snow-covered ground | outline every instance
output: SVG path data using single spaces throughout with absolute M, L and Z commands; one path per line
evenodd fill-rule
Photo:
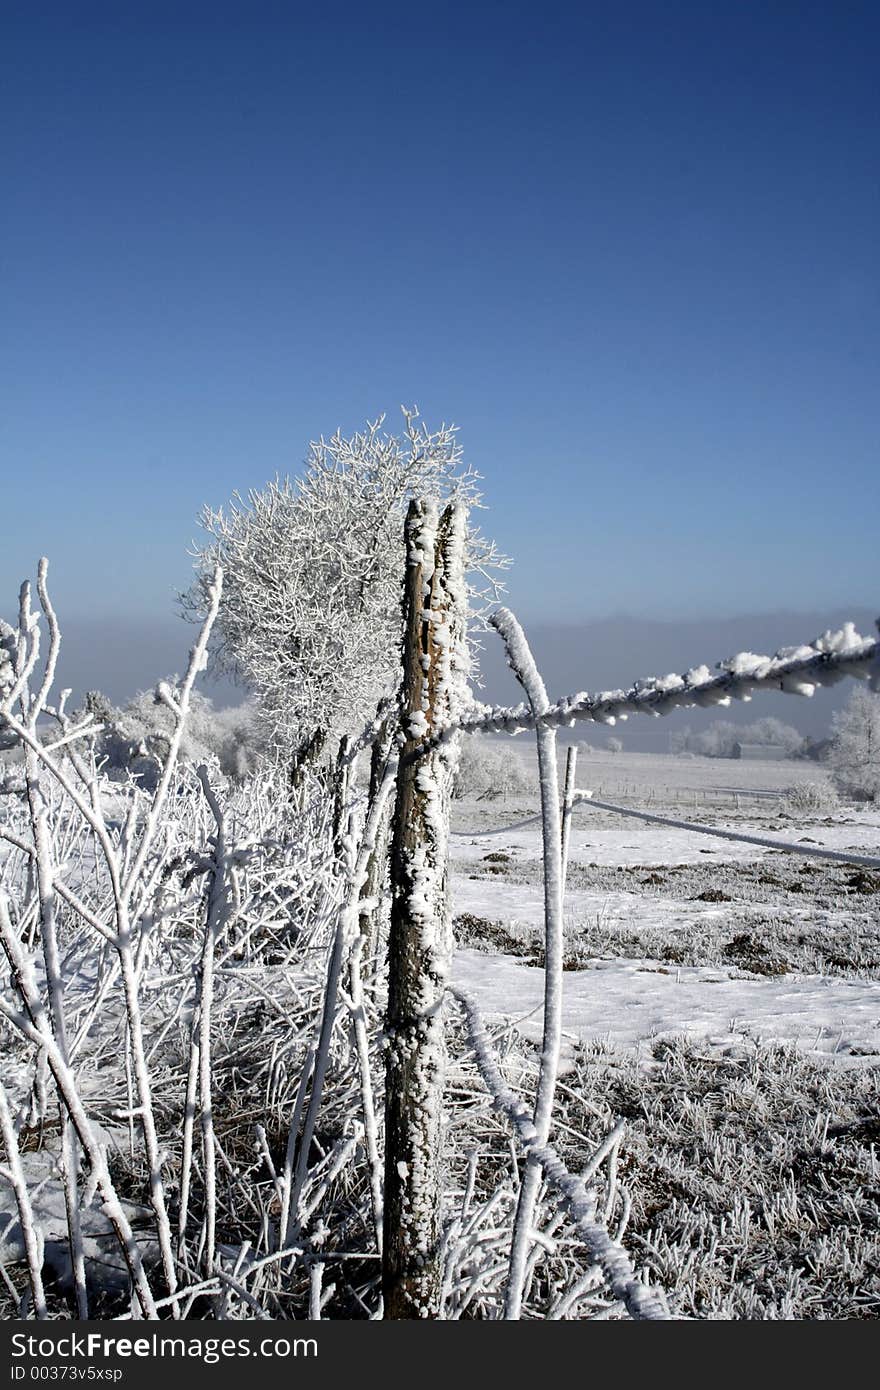
M 710 967 L 670 966 L 625 960 L 596 960 L 589 968 L 565 973 L 563 1027 L 567 1037 L 631 1048 L 673 1033 L 704 1040 L 726 1054 L 741 1051 L 744 1036 L 759 1041 L 789 1041 L 809 1051 L 879 1063 L 880 1059 L 880 984 L 816 976 L 749 979 Z M 474 996 L 485 1017 L 514 1019 L 523 1035 L 540 1042 L 543 969 L 529 967 L 512 957 L 464 949 L 457 954 L 456 979 Z
M 721 1052 L 742 1046 L 744 1038 L 792 1042 L 805 1051 L 862 1066 L 880 1062 L 880 874 L 630 820 L 582 806 L 575 808 L 565 909 L 569 960 L 564 980 L 564 1028 L 568 1037 L 632 1049 L 673 1033 L 701 1039 Z M 462 945 L 455 962 L 456 979 L 473 993 L 487 1017 L 513 1019 L 526 1036 L 538 1040 L 541 1028 L 543 910 L 540 824 L 486 834 L 535 814 L 536 799 L 457 802 L 452 843 L 453 901 Z M 730 829 L 833 849 L 880 855 L 880 812 L 844 805 L 809 819 L 786 814 L 779 803 L 748 798 L 749 791 L 777 791 L 821 775 L 813 764 L 727 761 L 611 754 L 601 757 L 604 795 L 679 816 L 686 778 L 698 796 L 693 818 Z M 711 788 L 734 787 L 744 795 L 740 808 L 702 805 L 699 794 Z M 578 786 L 595 786 L 600 754 L 580 759 Z M 532 759 L 531 747 L 516 744 L 510 754 Z
M 696 792 L 698 801 L 726 796 L 732 801 L 737 792 L 758 796 L 781 792 L 789 787 L 825 778 L 824 768 L 809 760 L 756 761 L 653 753 L 608 752 L 601 734 L 584 726 L 585 734 L 602 742 L 586 751 L 584 739 L 579 740 L 578 785 L 606 794 L 624 794 L 629 790 L 642 797 L 689 801 Z M 533 769 L 536 762 L 533 735 L 523 734 L 513 740 L 503 736 L 495 740 Z M 565 746 L 560 740 L 560 765 L 564 764 Z M 620 733 L 625 743 L 625 730 Z

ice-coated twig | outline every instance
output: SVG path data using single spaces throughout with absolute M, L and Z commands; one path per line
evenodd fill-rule
M 546 691 L 522 629 L 511 611 L 501 608 L 489 620 L 505 643 L 509 665 L 526 692 L 536 724 L 543 835 L 545 938 L 544 1009 L 542 1051 L 535 1099 L 534 1122 L 540 1145 L 549 1139 L 561 1045 L 563 937 L 563 835 L 559 803 L 555 727 L 543 724 L 541 716 L 548 704 Z M 505 1304 L 505 1319 L 512 1320 L 520 1318 L 528 1255 L 531 1243 L 534 1212 L 541 1172 L 536 1160 L 529 1158 L 523 1175 L 516 1212 L 510 1255 L 510 1268 Z
M 535 1160 L 574 1224 L 592 1262 L 600 1267 L 610 1291 L 624 1303 L 631 1317 L 641 1320 L 668 1320 L 670 1316 L 661 1292 L 647 1287 L 637 1279 L 626 1251 L 615 1241 L 597 1218 L 598 1197 L 579 1177 L 570 1173 L 552 1146 L 540 1141 L 536 1127 L 525 1105 L 504 1080 L 477 1006 L 467 992 L 451 986 L 449 992 L 461 1009 L 479 1070 L 495 1108 L 507 1118 L 528 1156 Z
M 205 925 L 199 977 L 199 996 L 197 1016 L 198 1084 L 205 1194 L 204 1228 L 205 1232 L 204 1269 L 208 1277 L 215 1272 L 215 1242 L 217 1205 L 215 1167 L 215 1145 L 212 1092 L 211 1012 L 213 1003 L 215 947 L 227 921 L 227 881 L 226 818 L 211 787 L 207 767 L 199 765 L 197 774 L 215 822 L 214 859 Z
M 6 1152 L 6 1168 L 0 1170 L 7 1176 L 14 1193 L 19 1219 L 33 1301 L 34 1314 L 37 1319 L 46 1319 L 48 1314 L 42 1276 L 43 1252 L 43 1237 L 36 1224 L 21 1158 L 18 1140 L 4 1084 L 0 1077 L 0 1131 Z
M 156 1316 L 154 1299 L 144 1269 L 142 1259 L 129 1222 L 120 1202 L 110 1175 L 104 1150 L 97 1138 L 83 1106 L 72 1070 L 62 1054 L 53 1033 L 51 1023 L 36 989 L 32 971 L 10 921 L 5 897 L 0 893 L 0 938 L 26 1011 L 20 1015 L 0 997 L 0 1014 L 45 1054 L 62 1102 L 66 1109 L 91 1166 L 91 1178 L 101 1193 L 105 1214 L 115 1229 L 144 1317 L 151 1318 Z
M 289 1126 L 282 1180 L 282 1196 L 279 1221 L 278 1243 L 280 1249 L 288 1244 L 288 1234 L 290 1223 L 290 1205 L 293 1177 L 293 1166 L 299 1132 L 299 1127 L 308 1087 L 312 1074 L 315 1056 L 315 1048 L 310 1046 L 305 1055 Z
M 339 915 L 328 965 L 321 1022 L 315 1056 L 311 1090 L 297 1162 L 290 1190 L 287 1226 L 281 1228 L 281 1239 L 290 1240 L 299 1220 L 299 1203 L 307 1173 L 309 1153 L 320 1106 L 329 1059 L 331 1038 L 338 1011 L 339 986 L 346 948 L 353 944 L 358 921 L 358 901 L 386 801 L 394 784 L 396 763 L 392 763 L 369 810 L 363 835 L 354 864 L 349 873 L 345 903 Z M 366 1090 L 363 1094 L 365 1116 L 371 1113 L 371 1100 Z M 381 1202 L 379 1206 L 377 1233 L 381 1230 Z M 377 1194 L 374 1183 L 374 1219 Z M 366 1063 L 361 1059 L 361 1074 Z
M 53 848 L 49 827 L 49 808 L 45 791 L 40 782 L 39 763 L 32 746 L 25 746 L 25 790 L 30 814 L 40 927 L 39 934 L 45 969 L 46 985 L 53 1031 L 66 1064 L 70 1062 L 64 1010 L 64 986 L 57 937 L 57 902 Z M 58 622 L 47 591 L 46 580 L 48 561 L 43 557 L 38 566 L 38 591 L 47 622 L 50 640 L 41 683 L 36 694 L 31 693 L 26 655 L 29 635 L 33 634 L 35 651 L 38 644 L 38 630 L 30 606 L 30 590 L 27 584 L 21 587 L 19 611 L 20 703 L 22 722 L 33 744 L 38 742 L 38 723 L 46 708 L 48 696 L 54 680 L 61 640 Z M 66 1111 L 61 1107 L 61 1165 L 76 1309 L 80 1320 L 88 1317 L 84 1254 L 80 1215 L 78 1185 L 79 1159 L 76 1137 Z
M 193 1152 L 193 1134 L 196 1109 L 196 1098 L 199 1075 L 199 1049 L 197 1035 L 191 1038 L 191 1046 L 183 1113 L 183 1142 L 180 1175 L 180 1186 L 178 1224 L 178 1257 L 185 1266 L 187 1260 L 186 1229 L 188 1214 Z
M 363 950 L 370 923 L 370 914 L 364 912 L 363 890 L 376 859 L 377 841 L 385 819 L 385 812 L 396 780 L 398 761 L 389 748 L 383 772 L 374 793 L 363 834 L 359 855 L 353 870 L 347 910 L 349 915 L 346 931 L 353 934 L 349 966 L 349 983 L 353 1025 L 361 1083 L 365 1144 L 370 1172 L 370 1183 L 373 1218 L 378 1252 L 382 1252 L 383 1206 L 384 1202 L 381 1159 L 369 1055 L 369 1044 L 361 967 Z M 354 932 L 356 911 L 360 930 Z
M 122 888 L 123 897 L 128 900 L 139 877 L 159 825 L 177 761 L 195 679 L 206 668 L 208 647 L 213 628 L 216 621 L 222 596 L 223 571 L 217 566 L 208 590 L 209 603 L 207 612 L 193 648 L 183 681 L 171 707 L 176 719 L 159 782 L 145 819 L 137 852 L 132 861 Z

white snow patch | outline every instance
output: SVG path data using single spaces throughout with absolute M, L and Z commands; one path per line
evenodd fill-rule
M 769 979 L 738 979 L 715 967 L 672 967 L 649 961 L 596 960 L 589 969 L 564 973 L 562 1027 L 569 1038 L 632 1049 L 661 1036 L 683 1034 L 721 1049 L 739 1044 L 744 1033 L 759 1041 L 790 1042 L 807 1052 L 830 1055 L 850 1062 L 861 1056 L 867 1064 L 880 1064 L 880 982 L 795 975 Z M 513 957 L 460 949 L 454 958 L 454 981 L 473 996 L 485 1018 L 514 1020 L 521 1034 L 540 1044 L 542 1027 L 543 970 L 521 964 Z

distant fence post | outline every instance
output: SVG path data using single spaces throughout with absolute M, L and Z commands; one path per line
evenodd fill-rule
M 404 637 L 401 718 L 404 737 L 393 818 L 391 856 L 392 895 L 389 940 L 389 993 L 387 1014 L 385 1204 L 382 1283 L 386 1319 L 438 1318 L 441 1280 L 441 1162 L 445 1044 L 441 1007 L 448 977 L 452 945 L 451 913 L 448 899 L 447 858 L 451 786 L 458 755 L 459 734 L 421 754 L 418 747 L 457 714 L 467 679 L 467 600 L 463 559 L 466 513 L 459 505 L 449 505 L 440 517 L 435 503 L 413 500 L 406 519 L 407 570 L 404 586 Z

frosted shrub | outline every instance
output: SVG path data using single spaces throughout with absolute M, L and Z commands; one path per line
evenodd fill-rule
M 613 754 L 617 754 L 623 751 L 623 741 L 616 737 L 610 737 L 607 741 L 606 746 L 608 751 Z
M 499 744 L 477 737 L 470 737 L 463 740 L 458 770 L 453 789 L 453 798 L 458 799 L 468 797 L 491 800 L 501 796 L 523 795 L 530 790 L 530 779 L 520 756 L 507 743 Z
M 822 813 L 835 809 L 839 803 L 838 793 L 832 783 L 827 780 L 816 780 L 792 786 L 786 789 L 783 794 L 783 807 L 789 814 Z
M 154 786 L 160 769 L 166 757 L 175 726 L 173 711 L 161 697 L 161 687 L 140 693 L 121 709 L 115 708 L 100 692 L 92 691 L 85 697 L 84 710 L 103 726 L 96 751 L 110 776 L 134 775 L 145 789 Z M 258 757 L 264 746 L 254 705 L 250 702 L 229 709 L 216 711 L 210 698 L 193 691 L 188 720 L 179 751 L 180 762 L 192 764 L 206 762 L 215 764 L 224 775 L 240 781 L 254 770 Z

